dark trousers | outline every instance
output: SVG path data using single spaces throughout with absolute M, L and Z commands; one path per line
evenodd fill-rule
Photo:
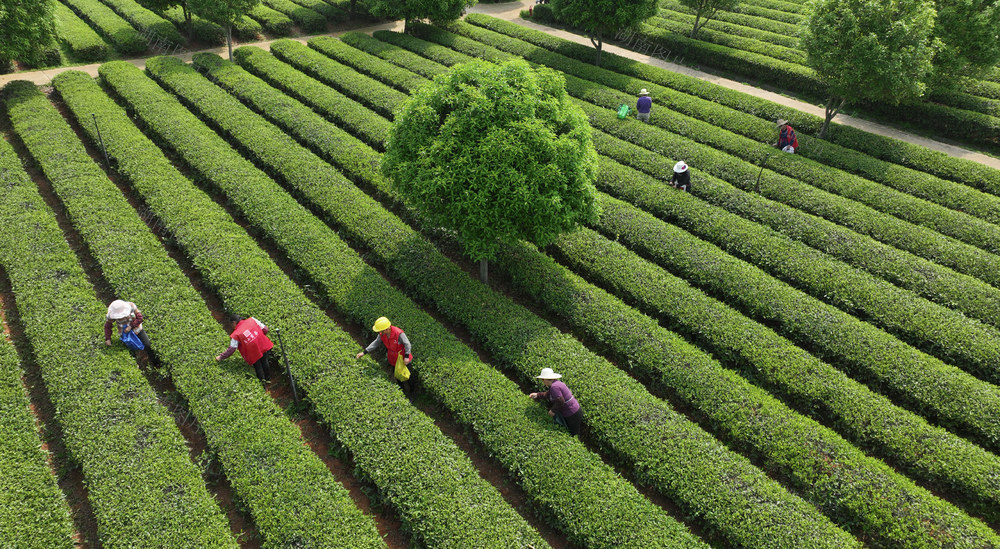
M 258 379 L 263 382 L 267 381 L 271 379 L 271 374 L 269 368 L 269 360 L 271 353 L 270 349 L 269 351 L 265 352 L 261 358 L 253 364 Z
M 582 408 L 575 413 L 567 417 L 563 417 L 559 412 L 555 414 L 554 419 L 556 423 L 567 428 L 572 435 L 576 437 L 580 436 L 582 421 Z

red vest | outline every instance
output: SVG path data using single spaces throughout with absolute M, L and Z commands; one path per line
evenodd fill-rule
M 251 365 L 258 361 L 263 355 L 267 351 L 273 348 L 273 344 L 266 335 L 263 334 L 255 319 L 251 317 L 243 320 L 237 325 L 230 337 L 238 341 L 238 350 L 246 362 Z
M 389 336 L 385 336 L 382 332 L 379 336 L 387 351 L 387 360 L 391 366 L 395 366 L 399 354 L 404 351 L 404 345 L 399 342 L 399 335 L 405 332 L 396 326 L 391 326 Z M 412 351 L 409 356 L 412 358 Z

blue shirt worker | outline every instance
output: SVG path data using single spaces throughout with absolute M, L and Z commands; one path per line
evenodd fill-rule
M 652 101 L 647 90 L 644 88 L 640 90 L 640 95 L 636 103 L 637 119 L 645 123 L 648 123 L 651 109 Z

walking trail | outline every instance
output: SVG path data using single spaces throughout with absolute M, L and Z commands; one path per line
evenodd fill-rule
M 603 50 L 653 66 L 700 79 L 730 89 L 768 100 L 781 105 L 820 117 L 824 116 L 824 108 L 719 76 L 605 43 Z M 1000 159 L 932 139 L 916 135 L 888 126 L 841 113 L 837 118 L 837 123 L 850 126 L 875 134 L 893 138 L 939 151 L 949 155 L 1000 169 Z M 478 4 L 468 11 L 475 13 L 484 13 L 584 45 L 592 45 L 587 37 L 524 20 L 519 17 L 520 12 L 534 5 L 534 0 L 520 0 L 498 4 Z M 27 80 L 39 85 L 48 85 L 54 76 L 67 70 L 79 70 L 96 77 L 100 63 L 94 64 L 0 75 L 0 87 L 13 80 Z M 403 25 L 402 20 L 353 30 L 370 34 L 378 30 L 402 31 Z M 202 51 L 227 57 L 227 48 L 223 46 Z M 239 44 L 252 45 L 267 49 L 273 40 Z M 143 69 L 146 61 L 142 58 L 127 61 Z M 177 56 L 187 62 L 196 52 L 187 52 Z M 337 36 L 347 31 L 329 33 L 329 36 Z M 310 37 L 294 38 L 303 43 Z

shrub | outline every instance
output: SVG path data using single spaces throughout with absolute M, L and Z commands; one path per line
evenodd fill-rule
M 237 547 L 224 515 L 207 490 L 197 467 L 191 461 L 185 441 L 168 410 L 163 406 L 124 346 L 105 347 L 100 334 L 106 312 L 49 210 L 35 190 L 19 200 L 0 200 L 4 218 L 0 226 L 0 261 L 9 276 L 24 327 L 61 426 L 67 448 L 83 472 L 103 547 L 142 547 L 170 531 L 170 544 L 177 547 Z M 17 80 L 4 87 L 5 106 L 14 130 L 53 185 L 65 180 L 88 182 L 108 178 L 83 150 L 72 151 L 63 139 L 53 139 L 53 132 L 62 127 L 72 134 L 61 115 L 32 83 Z
M 147 325 L 162 328 L 152 336 L 153 348 L 206 435 L 211 453 L 216 454 L 236 495 L 249 510 L 265 544 L 273 546 L 306 545 L 312 546 L 383 547 L 373 520 L 361 513 L 344 487 L 336 481 L 316 454 L 301 442 L 301 431 L 294 425 L 237 358 L 217 366 L 211 358 L 227 345 L 228 335 L 214 319 L 199 294 L 115 186 L 97 177 L 89 180 L 53 182 L 82 238 L 100 265 L 102 273 L 118 296 L 136 296 L 148 318 Z M 132 180 L 137 188 L 154 185 L 169 189 L 187 182 L 90 77 L 77 71 L 59 74 L 53 84 L 95 146 L 99 142 L 91 117 L 97 116 L 102 137 L 117 171 Z M 176 195 L 169 191 L 161 194 L 145 193 L 152 206 L 165 199 L 172 200 Z M 121 246 L 121 233 L 129 234 L 129 246 Z M 230 260 L 237 261 L 238 248 L 230 252 Z M 200 210 L 191 207 L 190 215 L 197 216 Z M 108 215 L 115 219 L 115 224 L 107 224 Z

